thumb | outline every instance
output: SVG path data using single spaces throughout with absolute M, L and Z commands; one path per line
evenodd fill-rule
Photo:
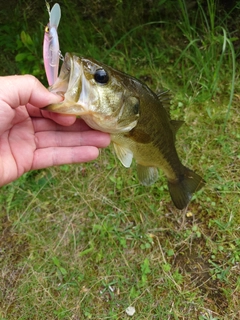
M 61 102 L 62 98 L 61 97 L 48 91 L 41 83 L 38 79 L 31 75 L 16 75 L 14 76 L 8 76 L 0 77 L 0 99 L 6 103 L 13 108 L 15 108 L 21 105 L 25 105 L 29 103 L 37 107 L 41 108 L 48 105 L 48 104 Z

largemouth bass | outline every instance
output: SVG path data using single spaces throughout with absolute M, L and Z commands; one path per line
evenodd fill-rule
M 44 109 L 54 112 L 65 114 L 72 114 L 81 116 L 90 127 L 111 134 L 111 139 L 117 156 L 125 167 L 130 167 L 133 157 L 136 161 L 138 178 L 143 185 L 150 185 L 158 179 L 158 167 L 162 170 L 167 177 L 169 191 L 173 202 L 178 209 L 183 209 L 188 205 L 193 193 L 201 188 L 204 184 L 203 179 L 197 174 L 183 165 L 179 159 L 175 146 L 175 134 L 183 122 L 171 120 L 168 112 L 164 105 L 167 99 L 165 93 L 157 95 L 144 84 L 135 78 L 96 61 L 92 59 L 86 59 L 77 54 L 66 53 L 60 74 L 56 82 L 48 89 L 65 97 L 61 103 L 49 105 Z

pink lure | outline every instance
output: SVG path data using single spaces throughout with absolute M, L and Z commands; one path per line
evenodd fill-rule
M 56 3 L 49 12 L 49 22 L 47 26 L 45 28 L 44 40 L 43 45 L 43 57 L 45 70 L 48 82 L 50 86 L 56 81 L 58 75 L 59 61 L 60 58 L 59 43 L 57 30 L 61 16 L 61 11 L 60 7 L 58 3 Z

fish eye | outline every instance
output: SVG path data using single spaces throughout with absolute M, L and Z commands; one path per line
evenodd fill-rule
M 45 28 L 45 32 L 48 33 L 49 33 L 49 28 L 48 24 Z
M 94 75 L 94 78 L 96 82 L 102 84 L 106 84 L 109 80 L 109 76 L 107 72 L 103 69 L 100 69 L 96 70 L 96 71 Z

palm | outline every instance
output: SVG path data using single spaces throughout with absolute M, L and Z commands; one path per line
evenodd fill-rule
M 32 168 L 34 153 L 36 148 L 33 123 L 27 111 L 26 107 L 22 106 L 21 107 L 14 109 L 9 108 L 5 110 L 2 120 L 3 125 L 0 129 L 1 143 L 0 173 L 0 177 L 7 181 L 11 181 L 24 173 Z
M 108 134 L 92 130 L 80 119 L 73 116 L 63 116 L 58 114 L 54 114 L 40 109 L 50 103 L 59 102 L 60 97 L 56 97 L 45 88 L 33 76 L 11 76 L 9 77 L 0 77 L 0 186 L 8 183 L 16 179 L 24 173 L 30 170 L 38 169 L 60 164 L 84 162 L 95 159 L 98 155 L 98 148 L 107 146 L 110 142 L 110 138 Z

